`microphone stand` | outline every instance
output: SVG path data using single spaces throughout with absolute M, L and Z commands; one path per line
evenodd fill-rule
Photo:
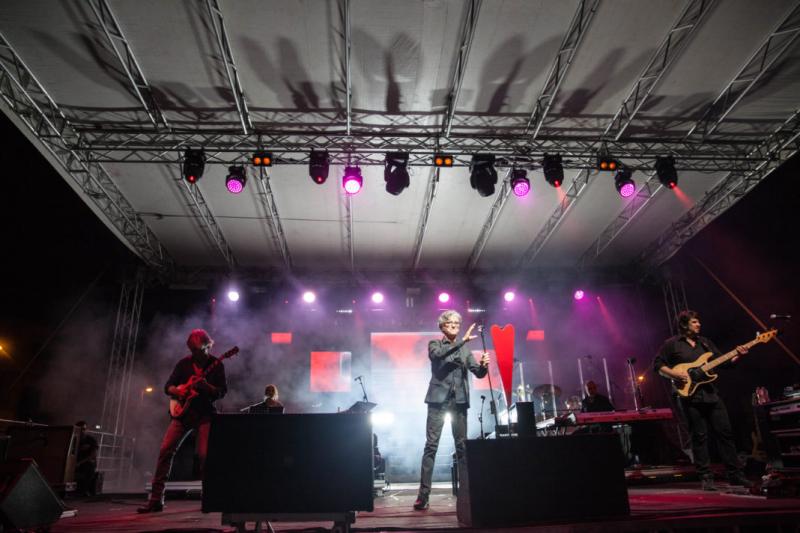
M 633 396 L 634 394 L 634 409 L 638 411 L 640 408 L 639 403 L 644 403 L 641 394 L 641 390 L 635 375 L 634 366 L 633 366 L 636 361 L 636 358 L 628 358 L 626 361 L 628 365 L 629 371 L 629 376 L 631 381 Z
M 487 366 L 487 376 L 489 381 L 490 393 L 490 412 L 494 415 L 495 423 L 495 435 L 499 438 L 500 434 L 498 430 L 499 426 L 499 419 L 497 411 L 497 407 L 495 402 L 492 382 L 491 379 L 491 374 Z M 483 325 L 479 325 L 479 331 L 482 343 L 483 351 L 485 354 L 486 352 L 485 334 Z M 508 430 L 509 437 L 510 435 L 510 419 L 509 417 Z
M 354 379 L 359 382 L 362 389 L 363 395 L 363 400 L 364 402 L 368 402 L 368 398 L 367 393 L 365 387 L 363 383 L 363 378 L 361 375 Z
M 482 399 L 481 408 L 478 416 L 478 420 L 480 425 L 480 439 L 485 439 L 485 436 L 483 426 L 483 416 L 485 400 L 485 396 L 481 394 L 481 401 Z

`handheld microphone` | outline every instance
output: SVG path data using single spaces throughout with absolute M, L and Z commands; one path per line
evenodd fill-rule
M 484 400 L 486 399 L 485 395 L 481 395 L 481 399 Z
M 770 319 L 778 319 L 787 320 L 791 319 L 792 315 L 784 314 L 774 314 L 774 313 L 769 316 Z

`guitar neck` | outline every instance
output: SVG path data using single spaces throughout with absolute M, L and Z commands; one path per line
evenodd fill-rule
M 718 366 L 723 364 L 740 354 L 736 348 L 711 361 L 703 365 L 702 367 L 705 371 L 714 369 Z M 762 341 L 755 339 L 751 341 L 742 345 L 744 348 L 748 349 Z

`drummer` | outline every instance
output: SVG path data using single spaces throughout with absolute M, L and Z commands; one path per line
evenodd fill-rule
M 586 394 L 581 402 L 581 412 L 604 412 L 615 411 L 614 406 L 606 396 L 599 394 L 597 385 L 594 381 L 590 380 L 585 383 L 585 390 Z

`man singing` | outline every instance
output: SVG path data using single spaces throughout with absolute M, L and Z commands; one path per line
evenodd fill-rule
M 426 443 L 422 458 L 420 486 L 417 499 L 412 507 L 416 510 L 424 510 L 428 508 L 435 457 L 442 431 L 445 416 L 449 411 L 452 421 L 452 433 L 454 438 L 459 471 L 463 471 L 465 455 L 465 444 L 467 433 L 467 410 L 469 406 L 469 371 L 480 379 L 488 373 L 489 355 L 484 352 L 479 365 L 475 360 L 470 350 L 466 348 L 466 343 L 478 337 L 472 333 L 475 324 L 471 325 L 461 340 L 455 340 L 461 328 L 461 315 L 453 310 L 447 310 L 438 317 L 438 326 L 444 335 L 442 339 L 430 341 L 428 348 L 428 354 L 431 364 L 431 377 L 425 401 L 428 406 L 426 426 Z
M 211 418 L 215 410 L 213 402 L 223 397 L 227 391 L 226 377 L 222 363 L 215 363 L 218 359 L 208 353 L 214 342 L 204 329 L 194 329 L 186 342 L 192 354 L 183 358 L 177 363 L 164 388 L 166 395 L 179 400 L 186 400 L 195 390 L 197 395 L 193 397 L 181 416 L 173 418 L 165 434 L 161 444 L 155 472 L 152 481 L 151 493 L 147 504 L 137 509 L 139 513 L 159 512 L 163 510 L 165 482 L 169 474 L 176 451 L 186 435 L 193 430 L 197 430 L 196 447 L 200 462 L 201 477 L 205 463 Z M 190 384 L 190 379 L 194 376 L 200 376 L 212 364 L 216 365 L 205 378 Z

